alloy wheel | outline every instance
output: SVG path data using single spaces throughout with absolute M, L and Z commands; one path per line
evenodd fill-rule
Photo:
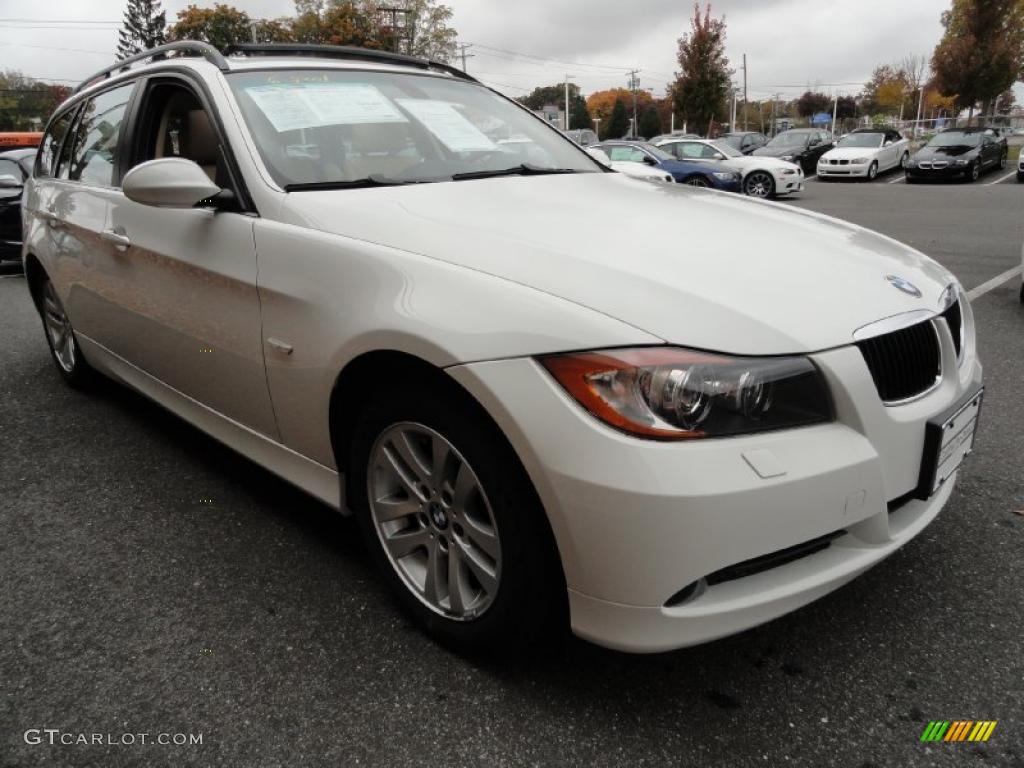
M 707 181 L 701 177 L 695 176 L 687 179 L 685 183 L 690 186 L 701 188 L 706 188 L 710 186 Z
M 58 297 L 51 281 L 47 280 L 43 292 L 43 317 L 55 359 L 60 367 L 67 373 L 71 373 L 75 367 L 77 358 L 76 345 L 73 329 L 65 311 Z
M 970 177 L 971 181 L 976 181 L 980 176 L 980 162 L 976 162 L 971 165 L 970 172 Z
M 900 166 L 901 168 L 906 169 L 909 163 L 909 153 L 904 153 L 901 159 Z
M 756 197 L 765 198 L 770 197 L 774 190 L 774 183 L 772 177 L 768 173 L 761 171 L 755 171 L 748 175 L 745 184 L 745 191 L 747 195 Z
M 868 170 L 868 180 L 874 180 L 877 176 L 878 170 L 878 166 L 877 162 L 872 162 Z
M 372 446 L 367 467 L 367 487 L 371 518 L 386 557 L 410 592 L 431 610 L 452 620 L 465 621 L 477 618 L 487 610 L 497 594 L 501 577 L 501 547 L 494 514 L 484 488 L 470 464 L 446 438 L 426 425 L 402 421 L 383 430 Z

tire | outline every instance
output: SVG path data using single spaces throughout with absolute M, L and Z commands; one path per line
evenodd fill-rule
M 904 152 L 901 158 L 899 166 L 900 168 L 905 170 L 909 163 L 910 156 L 909 152 Z
M 38 287 L 38 307 L 51 356 L 58 371 L 68 385 L 77 389 L 85 389 L 95 381 L 96 374 L 86 360 L 78 344 L 72 325 L 51 281 L 45 276 Z
M 910 184 L 915 184 L 919 181 L 910 175 L 905 173 L 905 183 L 909 185 Z
M 512 448 L 478 405 L 440 387 L 426 388 L 411 398 L 407 389 L 383 393 L 363 413 L 355 426 L 348 466 L 351 470 L 349 494 L 366 547 L 404 610 L 434 639 L 458 651 L 474 653 L 527 647 L 565 634 L 567 612 L 565 583 L 553 538 L 538 497 Z M 431 561 L 439 568 L 432 588 L 426 577 Z M 454 568 L 458 590 L 451 590 L 450 568 Z
M 978 180 L 981 174 L 981 166 L 980 161 L 975 161 L 965 173 L 965 176 L 968 182 L 974 182 Z
M 710 188 L 710 185 L 704 177 L 697 175 L 686 178 L 683 182 L 684 184 L 699 188 Z
M 743 183 L 743 190 L 745 195 L 766 199 L 774 197 L 776 193 L 776 187 L 774 179 L 770 173 L 762 170 L 754 170 L 748 174 Z
M 878 175 L 878 161 L 873 161 L 869 166 L 866 177 L 868 181 L 872 181 L 876 179 Z
M 1018 183 L 1024 183 L 1024 173 L 1018 171 L 1017 176 L 1016 174 L 1016 179 Z
M 1000 157 L 999 166 L 1000 170 L 1005 170 L 1008 163 L 1008 153 L 1004 152 Z

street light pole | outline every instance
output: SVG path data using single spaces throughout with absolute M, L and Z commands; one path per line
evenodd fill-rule
M 602 118 L 593 118 L 594 128 L 594 132 L 600 141 L 599 126 Z

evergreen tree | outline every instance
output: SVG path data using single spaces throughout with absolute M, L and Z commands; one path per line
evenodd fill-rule
M 630 120 L 625 103 L 620 99 L 616 99 L 608 125 L 604 132 L 604 139 L 617 139 L 625 137 L 629 131 L 630 125 Z
M 638 134 L 646 139 L 649 139 L 657 135 L 662 133 L 661 117 L 656 106 L 652 104 L 640 115 L 639 122 Z
M 117 58 L 123 59 L 140 52 L 164 44 L 167 40 L 165 28 L 166 24 L 165 13 L 160 6 L 160 0 L 129 0 L 124 15 L 124 23 L 119 35 Z

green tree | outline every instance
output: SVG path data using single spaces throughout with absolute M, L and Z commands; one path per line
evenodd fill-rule
M 651 103 L 639 118 L 639 126 L 638 131 L 639 135 L 648 139 L 662 133 L 662 121 L 657 106 Z
M 0 75 L 0 131 L 28 131 L 41 130 L 58 105 L 70 95 L 71 89 L 66 86 L 57 86 L 34 80 L 16 71 L 2 71 Z
M 695 3 L 690 32 L 678 40 L 678 62 L 681 68 L 673 88 L 677 109 L 692 128 L 698 132 L 707 130 L 714 116 L 724 113 L 732 73 L 725 52 L 726 27 L 724 19 L 712 19 L 710 3 L 702 16 L 699 4 Z
M 177 21 L 169 28 L 169 37 L 173 40 L 181 40 L 190 39 L 204 41 L 221 50 L 232 44 L 250 42 L 252 37 L 251 20 L 247 13 L 231 6 L 217 3 L 213 8 L 202 8 L 191 4 L 177 14 Z
M 1008 89 L 1021 76 L 1024 65 L 1024 0 L 953 0 L 952 7 L 941 15 L 945 33 L 933 52 L 932 67 L 935 73 L 935 83 L 944 96 L 955 96 L 957 108 L 968 108 L 972 115 L 976 104 L 982 101 L 982 111 L 987 115 L 995 98 Z
M 561 109 L 565 109 L 565 83 L 537 87 L 529 94 L 517 100 L 531 110 L 537 111 L 548 105 L 556 105 Z M 569 83 L 569 129 L 581 129 L 590 128 L 592 124 L 587 102 L 577 84 Z
M 616 99 L 610 118 L 606 127 L 603 132 L 604 134 L 602 138 L 609 139 L 616 139 L 624 137 L 628 133 L 630 126 L 630 118 L 625 103 L 622 99 Z
M 124 16 L 123 26 L 119 33 L 117 56 L 122 59 L 165 43 L 167 39 L 165 13 L 161 8 L 160 0 L 128 0 Z
M 807 91 L 797 100 L 797 112 L 802 117 L 810 117 L 820 112 L 831 112 L 832 104 L 832 98 L 826 94 L 817 92 Z

